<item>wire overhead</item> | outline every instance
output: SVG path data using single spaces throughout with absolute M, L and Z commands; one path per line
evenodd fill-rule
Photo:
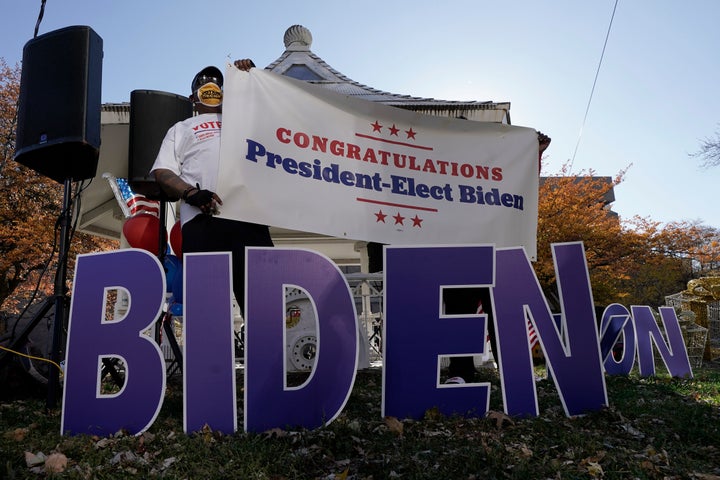
M 619 0 L 615 0 L 614 6 L 607 31 L 601 54 L 597 67 L 592 87 L 581 126 L 576 145 L 571 161 L 571 165 L 573 164 L 578 150 L 582 135 L 588 115 L 593 96 L 606 49 L 614 18 Z

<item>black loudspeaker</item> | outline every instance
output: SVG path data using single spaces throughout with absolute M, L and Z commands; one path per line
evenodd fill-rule
M 100 143 L 101 118 L 101 91 L 103 47 L 102 39 L 88 26 L 72 26 L 47 33 L 28 41 L 23 50 L 15 160 L 41 174 L 61 183 L 68 179 L 75 181 L 91 178 L 96 175 Z
M 193 112 L 193 106 L 189 98 L 166 92 L 147 90 L 133 90 L 131 94 L 130 106 L 129 145 L 129 182 L 135 192 L 143 194 L 149 198 L 174 201 L 178 198 L 169 198 L 163 194 L 159 186 L 149 174 L 160 149 L 161 144 L 169 128 L 176 123 L 192 116 Z

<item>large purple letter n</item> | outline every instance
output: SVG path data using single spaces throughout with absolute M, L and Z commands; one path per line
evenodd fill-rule
M 582 243 L 552 244 L 558 288 L 563 309 L 561 329 L 557 328 L 535 274 L 523 249 L 519 248 L 497 250 L 496 286 L 494 290 L 495 321 L 506 414 L 538 416 L 538 409 L 531 354 L 529 349 L 527 323 L 530 319 L 534 324 L 547 361 L 547 365 L 558 390 L 566 415 L 571 416 L 599 409 L 608 404 L 599 346 L 591 288 Z

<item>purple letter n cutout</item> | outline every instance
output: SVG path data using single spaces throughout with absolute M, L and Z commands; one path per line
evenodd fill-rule
M 608 404 L 606 388 L 600 355 L 598 336 L 590 284 L 582 243 L 552 244 L 559 293 L 563 310 L 562 314 L 564 338 L 558 330 L 532 267 L 523 249 L 519 248 L 497 250 L 496 286 L 494 292 L 495 320 L 506 414 L 538 416 L 538 409 L 532 362 L 527 336 L 527 320 L 532 319 L 566 414 L 572 416 L 599 409 Z
M 124 428 L 131 434 L 139 434 L 152 424 L 160 409 L 165 389 L 165 366 L 161 350 L 152 337 L 142 333 L 159 318 L 165 294 L 165 277 L 162 267 L 156 257 L 143 250 L 129 249 L 107 253 L 79 255 L 77 259 L 69 323 L 61 433 L 100 435 L 111 435 Z M 102 395 L 100 382 L 101 360 L 105 357 L 121 358 L 125 365 L 125 382 L 119 393 Z M 129 309 L 123 318 L 107 322 L 105 316 L 107 291 L 123 288 L 129 295 Z
M 684 342 L 678 319 L 673 307 L 659 307 L 660 319 L 663 324 L 667 340 L 667 345 L 649 306 L 631 306 L 632 317 L 637 337 L 637 350 L 640 376 L 651 376 L 655 374 L 655 366 L 652 345 L 654 343 L 670 374 L 674 377 L 693 377 L 686 346 Z

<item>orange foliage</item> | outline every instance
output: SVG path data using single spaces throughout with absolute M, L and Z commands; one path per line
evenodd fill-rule
M 583 241 L 595 303 L 602 306 L 612 303 L 661 305 L 665 296 L 680 291 L 697 267 L 720 260 L 720 237 L 717 230 L 691 222 L 675 222 L 664 225 L 641 217 L 624 220 L 610 210 L 608 203 L 613 187 L 621 183 L 625 172 L 621 172 L 614 178 L 594 176 L 592 171 L 573 175 L 565 165 L 558 176 L 546 177 L 540 187 L 538 231 L 538 260 L 535 266 L 537 275 L 548 297 L 556 300 L 555 274 L 550 247 L 552 243 Z
M 41 296 L 52 293 L 57 259 L 54 255 L 60 235 L 56 225 L 62 204 L 62 185 L 19 164 L 13 160 L 15 148 L 20 72 L 20 66 L 11 67 L 0 57 L 0 190 L 0 280 L 0 306 L 3 313 L 13 313 L 21 308 L 35 287 L 39 275 L 48 265 L 48 274 L 42 277 L 39 288 Z M 75 253 L 105 249 L 118 243 L 76 234 L 71 245 L 71 266 Z

